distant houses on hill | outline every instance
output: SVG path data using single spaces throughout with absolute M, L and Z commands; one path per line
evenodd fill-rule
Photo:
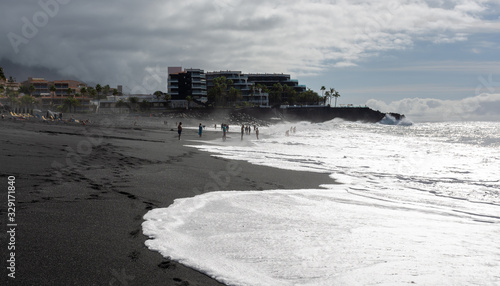
M 144 109 L 187 108 L 207 106 L 220 106 L 224 107 L 241 106 L 254 106 L 267 107 L 284 104 L 297 104 L 318 105 L 323 102 L 319 95 L 306 87 L 305 85 L 301 85 L 288 74 L 268 73 L 243 73 L 239 71 L 218 71 L 206 72 L 202 69 L 175 67 L 169 67 L 167 78 L 168 86 L 166 91 L 157 91 L 153 94 L 123 94 L 122 85 L 114 88 L 99 85 L 92 87 L 82 82 L 71 80 L 49 80 L 31 77 L 20 83 L 11 78 L 9 80 L 0 77 L 0 102 L 6 105 L 22 105 L 21 101 L 15 98 L 24 95 L 30 95 L 31 99 L 25 102 L 42 109 L 64 109 L 68 104 L 76 110 L 85 112 L 92 111 L 109 111 L 118 109 L 122 112 Z

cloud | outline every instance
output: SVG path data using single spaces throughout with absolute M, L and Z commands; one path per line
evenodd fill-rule
M 500 65 L 500 61 L 489 60 L 487 61 L 476 61 L 454 60 L 452 61 L 436 60 L 431 62 L 429 61 L 421 61 L 408 64 L 382 68 L 376 69 L 379 71 L 388 71 L 409 72 L 407 71 L 416 72 L 437 72 L 435 71 L 451 73 L 452 72 L 468 72 L 472 74 L 490 73 L 493 71 L 498 70 Z
M 354 1 L 304 0 L 254 1 L 230 0 L 206 1 L 196 0 L 174 1 L 136 1 L 128 0 L 100 1 L 43 0 L 26 3 L 22 1 L 9 1 L 8 13 L 0 19 L 0 35 L 15 35 L 25 40 L 12 45 L 12 38 L 4 38 L 5 44 L 0 46 L 0 58 L 5 58 L 24 66 L 44 66 L 84 81 L 116 84 L 143 85 L 143 79 L 149 75 L 148 69 L 176 65 L 203 68 L 207 70 L 234 69 L 249 72 L 291 72 L 297 74 L 314 74 L 333 67 L 340 68 L 354 66 L 383 52 L 410 49 L 415 41 L 427 41 L 433 43 L 450 43 L 467 40 L 469 33 L 492 24 L 480 18 L 495 1 Z M 59 3 L 57 11 L 44 18 L 42 5 L 35 3 Z M 26 35 L 26 28 L 28 21 L 37 31 Z
M 488 94 L 484 93 L 479 95 L 459 100 L 444 100 L 429 98 L 406 98 L 402 100 L 395 101 L 388 103 L 379 100 L 371 99 L 367 101 L 366 105 L 374 109 L 384 112 L 395 112 L 405 114 L 410 120 L 422 122 L 423 121 L 500 121 L 500 94 Z

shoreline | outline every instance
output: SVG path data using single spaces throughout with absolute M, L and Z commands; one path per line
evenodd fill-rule
M 16 278 L 7 280 L 7 285 L 22 284 L 123 285 L 128 282 L 133 285 L 224 285 L 204 274 L 163 257 L 158 253 L 147 249 L 144 243 L 148 238 L 142 234 L 142 217 L 151 209 L 169 206 L 175 199 L 189 197 L 209 191 L 245 190 L 294 189 L 317 188 L 322 184 L 335 182 L 326 174 L 292 171 L 253 165 L 247 162 L 222 159 L 192 147 L 183 146 L 219 138 L 221 131 L 210 131 L 210 124 L 206 124 L 209 130 L 199 139 L 196 127 L 200 120 L 180 118 L 185 127 L 180 143 L 173 125 L 162 126 L 163 118 L 149 118 L 134 127 L 131 117 L 119 122 L 118 116 L 98 116 L 103 124 L 78 125 L 35 122 L 14 122 L 7 120 L 0 121 L 2 174 L 15 176 L 17 190 L 16 203 L 18 207 L 16 213 L 18 224 L 16 259 Z M 0 207 L 3 216 L 7 216 L 6 210 L 7 204 L 3 203 Z M 239 133 L 234 128 L 231 134 L 239 141 Z M 7 278 L 7 270 L 4 266 L 2 275 Z M 2 259 L 7 261 L 5 250 Z M 7 236 L 4 229 L 2 239 Z

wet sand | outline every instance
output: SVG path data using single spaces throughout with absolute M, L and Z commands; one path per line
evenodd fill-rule
M 7 278 L 7 267 L 2 267 L 2 285 L 223 285 L 204 274 L 163 257 L 159 253 L 148 250 L 144 244 L 147 237 L 142 234 L 143 215 L 151 209 L 169 206 L 176 198 L 191 197 L 208 191 L 231 190 L 251 190 L 315 188 L 320 184 L 334 182 L 325 174 L 289 171 L 253 165 L 242 161 L 232 161 L 215 157 L 184 144 L 197 144 L 205 140 L 221 139 L 222 133 L 213 129 L 213 122 L 206 122 L 208 131 L 199 139 L 197 132 L 198 120 L 185 121 L 182 140 L 178 141 L 174 120 L 170 119 L 167 126 L 162 118 L 137 118 L 130 116 L 96 116 L 89 125 L 33 121 L 23 122 L 6 119 L 0 122 L 0 155 L 3 190 L 0 208 L 2 227 L 1 235 L 2 265 L 6 265 L 7 255 L 7 176 L 15 176 L 16 232 L 16 279 Z M 229 134 L 227 145 L 240 140 L 238 129 L 234 128 Z

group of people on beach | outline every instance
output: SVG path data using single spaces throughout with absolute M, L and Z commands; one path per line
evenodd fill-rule
M 290 127 L 290 130 L 286 130 L 285 132 L 285 136 L 289 136 L 291 132 L 292 133 L 296 133 L 296 127 Z
M 229 132 L 229 125 L 227 124 L 222 123 L 221 126 L 222 131 L 223 133 L 222 140 L 225 141 L 226 141 L 227 135 L 228 130 Z
M 252 127 L 250 125 L 246 125 L 242 124 L 241 129 L 241 140 L 243 140 L 244 134 L 250 135 L 252 130 Z M 258 128 L 254 125 L 253 124 L 253 128 L 255 132 L 256 136 L 257 140 L 258 138 L 259 132 Z
M 226 142 L 227 136 L 228 131 L 229 133 L 229 125 L 222 122 L 221 126 L 222 136 L 222 140 Z M 243 137 L 245 133 L 247 134 L 251 134 L 252 127 L 250 125 L 246 125 L 242 124 L 241 129 L 241 140 L 243 140 Z M 180 141 L 181 137 L 183 128 L 182 126 L 182 122 L 180 122 L 176 123 L 177 126 L 178 138 Z M 206 126 L 201 123 L 199 123 L 198 130 L 198 134 L 201 139 L 203 132 L 203 130 Z M 257 140 L 258 138 L 259 140 L 259 131 L 258 127 L 254 125 L 253 128 L 255 132 Z M 217 124 L 214 124 L 214 128 L 217 129 Z
M 177 125 L 178 137 L 179 141 L 181 139 L 182 129 L 183 129 L 182 126 L 182 122 L 179 122 Z M 205 126 L 201 124 L 203 123 L 199 123 L 198 134 L 201 139 L 202 135 L 203 130 L 205 127 Z

